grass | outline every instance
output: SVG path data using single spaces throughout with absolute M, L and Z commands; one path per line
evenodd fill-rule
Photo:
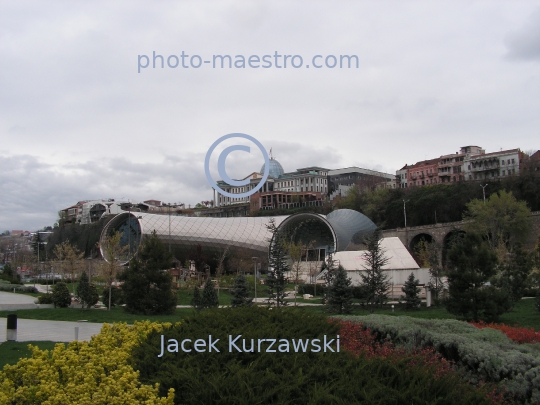
M 115 307 L 110 311 L 93 309 L 85 310 L 70 308 L 43 309 L 21 310 L 14 312 L 22 319 L 34 319 L 68 321 L 86 320 L 90 322 L 123 322 L 132 323 L 139 320 L 148 320 L 160 322 L 176 322 L 187 316 L 192 315 L 196 311 L 191 308 L 177 308 L 173 315 L 141 315 L 129 314 L 119 307 Z M 524 327 L 532 327 L 540 331 L 540 313 L 535 309 L 535 299 L 525 299 L 519 301 L 512 311 L 501 316 L 500 322 L 511 326 L 518 325 Z M 394 311 L 388 305 L 382 308 L 376 308 L 374 313 L 395 316 L 407 316 L 428 319 L 460 319 L 449 313 L 442 307 L 423 308 L 416 311 L 404 311 L 396 305 Z M 325 306 L 302 306 L 297 308 L 299 310 L 326 315 L 332 315 L 326 312 Z M 220 295 L 220 305 L 230 305 L 230 294 L 221 290 Z M 369 311 L 355 305 L 352 315 L 368 315 Z M 188 290 L 182 290 L 182 300 L 191 300 Z M 0 317 L 5 317 L 12 312 L 2 311 Z M 319 300 L 297 300 L 313 303 Z M 288 301 L 290 306 L 294 306 L 294 302 Z
M 49 341 L 32 341 L 28 342 L 5 342 L 0 345 L 0 371 L 7 364 L 11 365 L 15 364 L 22 358 L 29 357 L 31 353 L 28 347 L 29 344 L 36 346 L 43 350 L 50 350 L 54 348 L 57 343 Z
M 79 308 L 60 308 L 42 309 L 20 310 L 12 312 L 4 311 L 0 311 L 0 317 L 5 317 L 11 313 L 15 313 L 22 319 L 54 320 L 61 321 L 71 321 L 86 320 L 89 322 L 103 323 L 122 322 L 132 323 L 136 321 L 149 320 L 159 322 L 178 322 L 183 318 L 196 312 L 191 308 L 177 308 L 173 314 L 169 315 L 137 315 L 128 313 L 119 307 L 113 307 L 111 311 L 94 309 L 82 310 Z

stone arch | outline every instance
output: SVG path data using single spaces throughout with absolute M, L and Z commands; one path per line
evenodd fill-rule
M 420 232 L 413 236 L 410 241 L 408 248 L 410 252 L 414 258 L 418 263 L 419 259 L 417 256 L 416 249 L 420 241 L 424 240 L 429 243 L 431 243 L 435 241 L 435 237 L 429 233 L 425 232 Z
M 461 229 L 452 229 L 443 237 L 442 250 L 441 255 L 442 253 L 442 263 L 445 268 L 447 264 L 447 253 L 456 237 L 459 237 L 465 234 L 466 232 Z

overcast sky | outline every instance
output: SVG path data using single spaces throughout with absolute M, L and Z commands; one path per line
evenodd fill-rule
M 213 197 L 204 175 L 204 157 L 211 144 L 223 135 L 234 132 L 251 134 L 270 150 L 286 171 L 314 165 L 330 168 L 357 166 L 393 173 L 405 164 L 458 151 L 461 145 L 480 145 L 488 152 L 519 147 L 525 151 L 540 149 L 540 1 L 182 1 L 0 1 L 0 231 L 15 229 L 33 230 L 55 223 L 58 211 L 83 199 L 109 198 L 138 200 L 153 199 L 191 204 Z M 189 63 L 193 54 L 211 62 L 213 55 L 275 55 L 301 55 L 304 65 L 300 68 L 213 68 L 211 63 L 194 69 Z M 261 154 L 234 152 L 227 161 L 228 174 L 238 178 L 261 167 Z M 358 55 L 358 68 L 307 68 L 316 54 L 322 64 L 327 55 Z M 164 56 L 165 65 L 138 69 L 139 56 L 155 53 Z M 188 68 L 168 68 L 167 57 L 184 52 Z

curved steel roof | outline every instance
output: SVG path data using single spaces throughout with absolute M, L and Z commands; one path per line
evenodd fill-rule
M 121 245 L 130 246 L 131 257 L 135 253 L 141 240 L 155 231 L 157 235 L 163 242 L 183 251 L 188 251 L 199 243 L 202 247 L 218 249 L 229 247 L 245 248 L 256 253 L 267 253 L 269 248 L 271 235 L 267 228 L 270 217 L 235 217 L 221 218 L 172 216 L 141 213 L 129 213 L 125 212 L 115 216 L 103 229 L 100 239 L 102 246 L 107 237 L 117 230 L 123 232 Z M 374 229 L 375 225 L 365 216 L 355 211 L 349 210 L 337 210 L 327 216 L 308 213 L 301 213 L 289 216 L 280 216 L 274 217 L 276 225 L 283 231 L 297 230 L 303 239 L 312 239 L 318 246 L 327 245 L 330 252 L 335 251 L 345 250 L 355 235 Z

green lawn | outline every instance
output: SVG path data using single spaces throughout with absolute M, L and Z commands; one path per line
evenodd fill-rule
M 71 321 L 86 320 L 89 322 L 97 322 L 99 323 L 106 322 L 110 323 L 115 322 L 124 322 L 131 323 L 142 320 L 149 320 L 159 322 L 178 322 L 183 318 L 196 312 L 193 308 L 180 309 L 176 309 L 174 314 L 170 315 L 139 315 L 129 314 L 119 307 L 113 307 L 111 311 L 94 309 L 84 310 L 76 308 L 60 308 L 42 309 L 20 310 L 14 312 L 0 311 L 0 317 L 5 317 L 10 313 L 16 313 L 18 318 L 25 319 L 53 320 L 64 321 Z
M 533 327 L 536 331 L 540 330 L 540 313 L 535 309 L 535 299 L 523 299 L 516 304 L 512 311 L 501 316 L 500 322 L 511 326 L 518 325 L 524 327 Z M 399 308 L 396 304 L 393 312 L 390 306 L 375 309 L 374 313 L 395 316 L 408 316 L 417 318 L 432 319 L 460 319 L 449 313 L 442 307 L 431 307 L 429 308 L 423 307 L 419 310 L 413 311 L 406 311 Z M 309 306 L 305 307 L 299 307 L 299 309 L 323 314 L 327 313 L 324 306 Z M 352 313 L 354 315 L 368 315 L 370 312 L 356 305 Z
M 28 347 L 28 343 L 38 347 L 43 350 L 52 350 L 57 343 L 48 341 L 32 341 L 30 342 L 5 342 L 0 344 L 0 371 L 7 364 L 16 364 L 20 359 L 25 357 L 29 357 L 31 353 Z
M 150 320 L 160 322 L 176 322 L 196 312 L 191 308 L 177 308 L 174 314 L 150 316 L 129 314 L 119 307 L 114 307 L 111 311 L 91 309 L 87 310 L 68 308 L 21 310 L 14 312 L 22 319 L 35 319 L 69 321 L 86 320 L 90 322 L 123 322 L 132 323 L 138 320 Z M 519 301 L 511 312 L 504 314 L 501 318 L 501 322 L 511 326 L 516 325 L 535 328 L 535 330 L 540 330 L 540 313 L 535 309 L 535 299 L 525 299 Z M 375 313 L 396 316 L 408 316 L 429 319 L 459 319 L 453 315 L 449 313 L 442 307 L 423 308 L 415 311 L 406 311 L 401 309 L 396 305 L 393 313 L 390 306 L 375 309 Z M 298 310 L 330 315 L 323 306 L 300 306 Z M 230 296 L 228 292 L 220 291 L 220 304 L 225 305 L 230 305 Z M 366 315 L 370 312 L 356 305 L 352 315 Z M 182 300 L 191 300 L 187 290 L 182 290 Z M 0 312 L 0 317 L 7 317 L 8 311 Z M 319 300 L 298 300 L 312 303 Z M 295 304 L 289 300 L 289 307 Z

